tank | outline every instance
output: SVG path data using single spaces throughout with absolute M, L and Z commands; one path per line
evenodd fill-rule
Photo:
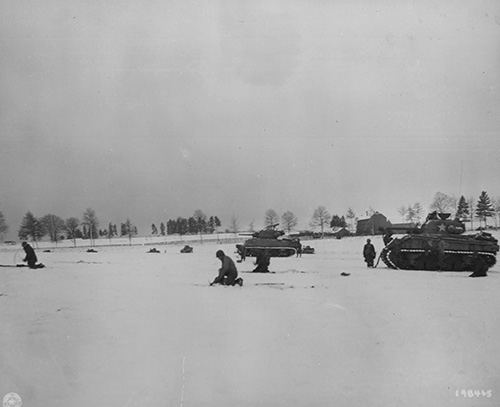
M 266 229 L 256 232 L 250 234 L 251 238 L 247 240 L 242 244 L 237 244 L 236 246 L 237 252 L 243 261 L 247 257 L 257 257 L 260 252 L 265 251 L 269 257 L 288 257 L 296 254 L 301 248 L 301 244 L 299 238 L 291 238 L 283 237 L 285 231 L 276 230 L 278 223 L 267 227 Z
M 426 220 L 422 226 L 408 230 L 404 236 L 390 239 L 390 230 L 384 237 L 385 246 L 381 252 L 381 258 L 388 267 L 394 269 L 457 271 L 485 271 L 496 263 L 496 255 L 499 250 L 498 241 L 489 233 L 481 232 L 464 236 L 465 226 L 460 220 L 449 220 L 450 214 L 433 212 L 427 216 Z

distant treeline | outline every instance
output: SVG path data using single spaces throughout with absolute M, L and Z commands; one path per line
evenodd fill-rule
M 18 231 L 18 237 L 22 240 L 29 240 L 38 241 L 47 236 L 52 241 L 71 239 L 76 243 L 76 239 L 88 239 L 92 241 L 97 238 L 132 237 L 138 234 L 138 228 L 128 219 L 118 225 L 110 222 L 105 228 L 99 228 L 99 221 L 93 208 L 87 208 L 80 219 L 75 217 L 65 219 L 53 214 L 48 214 L 38 218 L 29 210 L 24 216 Z M 186 218 L 169 219 L 166 223 L 161 222 L 158 229 L 153 222 L 152 226 L 151 235 L 212 233 L 222 225 L 217 215 L 208 217 L 200 210 L 196 210 L 192 217 Z M 0 214 L 0 235 L 9 230 L 1 211 Z
M 50 214 L 37 218 L 31 212 L 27 212 L 23 219 L 18 232 L 19 238 L 25 240 L 30 239 L 36 241 L 47 235 L 52 241 L 68 239 L 88 239 L 92 241 L 97 238 L 132 237 L 138 234 L 138 228 L 128 219 L 118 225 L 109 222 L 107 227 L 99 228 L 99 222 L 93 209 L 87 208 L 81 218 L 71 217 L 65 220 L 56 215 Z M 487 220 L 493 218 L 496 227 L 500 222 L 500 198 L 491 199 L 486 191 L 482 191 L 478 199 L 471 197 L 466 198 L 462 195 L 459 199 L 441 192 L 436 192 L 428 211 L 447 212 L 453 215 L 458 219 L 470 222 L 473 229 L 473 221 L 478 220 L 479 228 L 488 228 Z M 158 236 L 181 234 L 213 233 L 221 229 L 221 222 L 218 216 L 207 216 L 198 208 L 190 218 L 179 217 L 160 222 L 157 228 L 156 223 L 151 224 L 151 235 Z M 320 206 L 315 209 L 309 224 L 312 230 L 320 230 L 322 237 L 329 228 L 345 227 L 355 231 L 358 218 L 352 208 L 348 208 L 345 215 L 331 215 L 325 206 Z M 274 209 L 267 209 L 264 218 L 264 227 L 274 227 L 278 225 L 289 233 L 297 226 L 298 220 L 294 213 L 288 210 L 280 216 Z M 411 205 L 404 205 L 398 208 L 402 221 L 418 223 L 425 218 L 425 212 L 422 204 L 418 202 Z M 240 230 L 237 215 L 232 215 L 227 231 L 236 233 Z M 0 239 L 8 230 L 8 226 L 0 210 Z M 367 218 L 378 212 L 371 207 L 364 212 Z M 251 231 L 255 229 L 253 220 L 245 230 Z
M 158 230 L 155 224 L 152 224 L 152 229 L 151 233 L 154 235 L 177 234 L 183 235 L 187 234 L 208 233 L 213 233 L 221 226 L 221 222 L 217 216 L 211 216 L 208 218 L 200 211 L 196 211 L 194 215 L 188 218 L 179 217 L 176 219 L 169 219 L 165 225 L 162 221 L 160 224 L 160 229 Z

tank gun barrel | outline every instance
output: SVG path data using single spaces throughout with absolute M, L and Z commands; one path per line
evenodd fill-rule
M 273 229 L 277 227 L 278 225 L 279 227 L 279 223 L 274 223 L 276 224 L 271 224 L 266 227 L 266 229 Z
M 383 233 L 393 233 L 391 234 L 408 233 L 409 231 L 413 231 L 415 230 L 417 226 L 415 224 L 412 224 L 408 225 L 392 225 L 388 227 L 384 228 L 380 228 Z

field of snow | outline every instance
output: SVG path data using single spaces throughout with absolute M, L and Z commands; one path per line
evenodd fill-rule
M 403 271 L 388 270 L 381 262 L 376 270 L 366 268 L 360 255 L 365 239 L 356 237 L 339 240 L 306 241 L 317 250 L 315 255 L 271 260 L 272 274 L 251 274 L 252 258 L 236 265 L 244 280 L 244 287 L 208 287 L 220 266 L 214 252 L 220 248 L 235 259 L 233 243 L 193 242 L 193 254 L 178 253 L 182 245 L 160 245 L 158 254 L 146 253 L 152 246 L 97 247 L 98 253 L 87 253 L 85 248 L 58 248 L 47 254 L 38 248 L 37 256 L 48 268 L 36 270 L 11 267 L 0 267 L 0 398 L 12 391 L 22 396 L 24 406 L 77 407 L 218 406 L 289 406 L 500 406 L 500 267 L 496 265 L 486 278 L 468 279 L 468 273 Z M 0 250 L 0 265 L 18 263 L 22 257 L 19 245 Z M 382 245 L 380 236 L 373 238 L 378 253 Z

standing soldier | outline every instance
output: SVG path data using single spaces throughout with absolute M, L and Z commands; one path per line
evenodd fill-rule
M 367 262 L 367 267 L 372 268 L 374 264 L 374 260 L 376 256 L 376 252 L 374 247 L 370 239 L 367 239 L 367 243 L 364 245 L 363 254 L 366 264 Z

